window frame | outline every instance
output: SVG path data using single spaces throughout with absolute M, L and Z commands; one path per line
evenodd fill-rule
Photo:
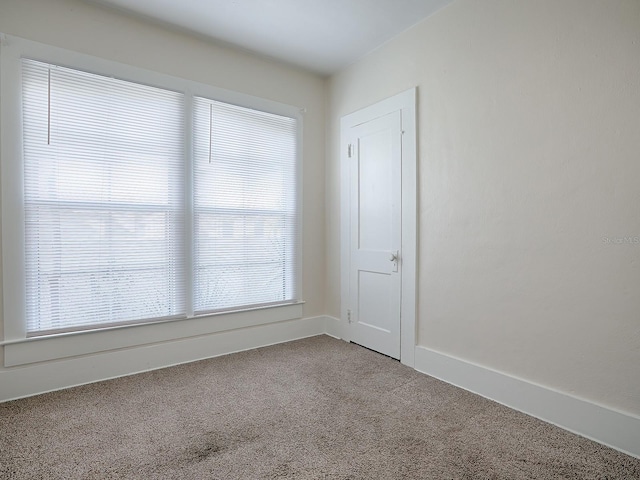
M 302 188 L 302 151 L 303 109 L 293 106 L 205 84 L 7 35 L 0 34 L 0 166 L 2 174 L 2 258 L 4 338 L 0 345 L 4 346 L 5 366 L 18 365 L 165 341 L 294 319 L 302 317 Z M 176 319 L 142 322 L 47 335 L 27 337 L 25 307 L 24 236 L 24 187 L 22 139 L 22 74 L 21 61 L 22 57 L 174 91 L 184 94 L 185 122 L 184 157 L 185 179 L 185 278 L 186 316 Z M 193 99 L 196 95 L 231 104 L 294 118 L 297 122 L 296 197 L 298 236 L 295 260 L 295 277 L 298 299 L 280 304 L 193 315 L 193 280 L 188 276 L 193 269 L 193 137 Z
M 21 63 L 23 116 L 25 245 L 27 336 L 37 336 L 147 321 L 184 317 L 184 208 L 184 94 L 40 62 L 23 57 Z M 118 235 L 133 227 L 132 219 L 138 232 L 139 221 L 163 231 L 149 246 L 134 240 L 121 245 L 129 253 L 123 258 L 124 249 L 114 248 Z M 154 304 L 150 292 L 156 292 L 155 300 L 165 308 L 138 310 Z M 144 189 L 137 189 L 145 180 L 138 175 L 149 176 L 155 180 Z M 87 258 L 83 245 L 95 248 Z M 88 236 L 78 245 L 70 245 L 84 235 Z M 155 252 L 153 262 L 144 254 Z M 96 236 L 96 228 L 106 229 Z M 77 295 L 84 288 L 85 295 Z
M 218 163 L 228 163 L 229 159 L 225 160 L 223 155 L 218 159 L 214 158 L 219 154 L 219 148 L 223 148 L 225 142 L 220 142 L 212 141 L 213 137 L 224 136 L 224 134 L 216 133 L 215 127 L 212 134 L 212 125 L 210 122 L 207 128 L 203 128 L 201 115 L 200 120 L 199 129 L 193 128 L 191 132 L 201 131 L 200 143 L 196 140 L 192 141 L 192 146 L 199 145 L 201 150 L 205 142 L 202 142 L 202 130 L 207 132 L 210 147 L 209 154 L 209 163 L 203 170 L 202 165 L 202 158 L 195 154 L 193 156 L 194 175 L 191 177 L 195 181 L 192 198 L 194 202 L 194 211 L 191 217 L 196 224 L 192 230 L 194 235 L 192 244 L 195 250 L 194 255 L 190 256 L 194 261 L 201 260 L 200 264 L 194 267 L 192 274 L 193 281 L 191 285 L 195 288 L 204 286 L 197 280 L 203 280 L 202 271 L 212 266 L 197 254 L 202 251 L 202 242 L 206 242 L 206 235 L 204 232 L 199 239 L 197 234 L 200 230 L 197 226 L 198 224 L 206 229 L 207 223 L 206 218 L 211 215 L 218 217 L 234 218 L 239 214 L 244 217 L 260 217 L 265 218 L 277 216 L 283 220 L 283 224 L 287 227 L 293 224 L 295 229 L 298 218 L 299 209 L 296 205 L 293 214 L 284 204 L 278 209 L 270 208 L 266 203 L 252 208 L 236 205 L 235 206 L 207 205 L 206 197 L 203 193 L 202 185 L 212 186 L 217 185 L 218 178 L 210 178 L 207 174 L 206 170 L 216 166 L 212 165 Z M 202 114 L 202 108 L 211 103 L 223 105 L 222 110 L 227 109 L 227 114 L 231 111 L 232 115 L 244 115 L 245 108 L 234 105 L 198 95 L 194 95 L 193 100 L 194 110 L 197 110 L 197 104 L 200 103 L 200 114 Z M 193 294 L 192 298 L 196 304 L 193 307 L 193 314 L 198 315 L 235 310 L 235 307 L 228 305 L 197 305 L 198 302 L 203 300 L 202 291 Z M 291 270 L 295 270 L 295 261 L 292 265 L 284 260 L 290 257 L 295 258 L 299 242 L 299 238 L 298 241 L 294 240 L 293 245 L 287 248 L 287 252 L 284 256 L 282 265 L 283 271 L 283 281 L 290 280 Z M 261 170 L 263 164 L 256 164 L 251 161 L 251 155 L 247 154 L 243 159 L 247 164 L 243 166 L 241 170 L 236 169 L 239 167 L 233 159 L 231 163 L 233 171 L 236 175 L 242 176 L 252 170 Z M 278 300 L 264 299 L 261 301 L 257 301 L 250 306 L 253 308 L 277 304 L 281 304 L 291 300 Z M 293 297 L 299 293 L 298 286 L 294 282 L 293 287 L 289 289 L 293 295 L 288 295 L 287 288 L 282 294 L 288 298 Z M 263 121 L 273 115 L 272 113 L 261 111 L 267 115 L 254 118 L 254 121 Z M 214 119 L 217 115 L 225 115 L 214 105 L 212 110 Z M 251 175 L 243 177 L 245 181 L 251 182 L 253 178 Z M 251 268 L 255 268 L 257 264 L 254 262 L 250 262 Z M 285 164 L 290 165 L 287 161 L 278 165 L 283 168 Z M 285 195 L 286 204 L 289 204 L 290 198 Z M 210 112 L 206 117 L 208 121 L 211 122 Z M 282 179 L 290 179 L 289 175 L 285 174 Z M 290 248 L 292 251 L 293 255 L 287 255 Z M 291 237 L 285 233 L 285 239 L 290 239 Z M 195 113 L 192 118 L 195 119 L 199 116 Z M 246 290 L 248 285 L 244 284 L 242 288 Z M 222 197 L 229 199 L 225 192 Z M 297 278 L 296 272 L 293 272 L 294 279 Z M 289 117 L 284 117 L 289 120 L 296 120 Z M 267 150 L 265 153 L 265 158 L 269 155 Z M 236 250 L 228 253 L 240 253 Z M 202 177 L 199 176 L 198 172 L 202 172 Z M 299 224 L 296 229 L 299 233 Z M 296 160 L 300 156 L 296 154 Z M 289 181 L 286 186 L 290 186 Z M 265 258 L 260 258 L 260 260 L 265 260 Z M 235 143 L 233 140 L 229 143 Z M 235 265 L 241 268 L 239 264 Z M 243 127 L 248 128 L 245 124 Z M 247 148 L 243 144 L 243 148 Z

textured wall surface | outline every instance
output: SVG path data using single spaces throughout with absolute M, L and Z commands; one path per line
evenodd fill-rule
M 339 118 L 344 115 L 416 85 L 419 89 L 419 283 L 418 344 L 616 409 L 640 416 L 640 213 L 640 2 L 634 0 L 596 1 L 459 0 L 330 79 L 329 138 L 327 173 L 327 251 L 339 251 Z M 339 317 L 339 264 L 336 257 L 328 256 L 327 311 Z

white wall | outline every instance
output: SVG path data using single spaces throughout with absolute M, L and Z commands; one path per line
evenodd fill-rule
M 0 32 L 83 53 L 276 101 L 308 109 L 304 115 L 303 188 L 303 282 L 304 318 L 314 317 L 324 312 L 324 250 L 324 183 L 317 180 L 324 178 L 325 124 L 325 80 L 318 76 L 241 51 L 207 41 L 80 0 L 1 0 L 0 5 Z M 48 388 L 56 388 L 56 383 L 49 377 L 66 368 L 63 361 L 57 371 L 55 361 L 12 369 L 0 369 L 0 390 L 17 379 L 30 378 L 30 384 L 21 389 L 11 388 L 12 392 L 27 393 L 46 374 Z M 88 370 L 102 371 L 103 356 L 87 356 L 80 362 Z M 153 345 L 137 349 L 141 368 L 150 368 L 162 364 L 145 362 L 144 357 Z M 255 338 L 270 342 L 290 338 L 285 334 L 272 335 L 260 333 Z M 106 371 L 94 375 L 84 372 L 82 382 L 110 374 Z M 221 341 L 211 334 L 211 354 L 219 353 L 215 346 Z M 207 352 L 200 337 L 197 357 L 201 357 Z M 314 333 L 316 326 L 301 331 L 300 335 Z M 74 379 L 65 374 L 66 384 L 72 384 Z M 181 341 L 182 348 L 189 350 L 189 342 Z M 179 361 L 187 361 L 189 356 L 181 355 Z M 122 374 L 122 364 L 113 373 Z M 293 336 L 295 327 L 292 323 L 290 331 Z M 255 330 L 264 333 L 265 326 Z
M 419 230 L 418 341 L 419 345 L 634 415 L 640 415 L 640 244 L 615 244 L 617 237 L 640 237 L 640 3 L 636 0 L 482 0 L 458 0 L 334 77 L 329 84 L 327 191 L 327 251 L 339 252 L 339 117 L 413 86 L 419 86 Z M 327 313 L 339 317 L 339 261 L 336 255 L 327 255 Z

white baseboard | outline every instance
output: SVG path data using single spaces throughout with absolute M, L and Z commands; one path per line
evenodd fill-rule
M 77 357 L 20 366 L 0 370 L 0 402 L 6 401 L 76 386 L 199 360 L 322 334 L 326 331 L 326 317 L 322 316 L 280 322 L 183 339 Z
M 561 392 L 498 372 L 418 345 L 415 357 L 415 369 L 419 371 L 512 408 L 633 456 L 640 458 L 640 418 L 627 413 L 620 412 Z
M 339 339 L 345 339 L 345 335 L 344 326 L 340 319 L 328 315 L 324 316 L 325 320 L 325 333 L 330 336 Z

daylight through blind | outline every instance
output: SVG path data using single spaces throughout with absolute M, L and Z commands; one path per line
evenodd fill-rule
M 87 325 L 98 326 L 149 319 L 168 318 L 185 314 L 184 261 L 184 144 L 184 97 L 179 93 L 23 59 L 23 82 L 26 296 L 27 329 L 28 333 L 77 329 Z
M 296 277 L 298 248 L 296 160 L 297 142 L 297 121 L 292 118 L 196 97 L 194 101 L 194 309 L 197 313 L 277 303 L 296 299 Z

